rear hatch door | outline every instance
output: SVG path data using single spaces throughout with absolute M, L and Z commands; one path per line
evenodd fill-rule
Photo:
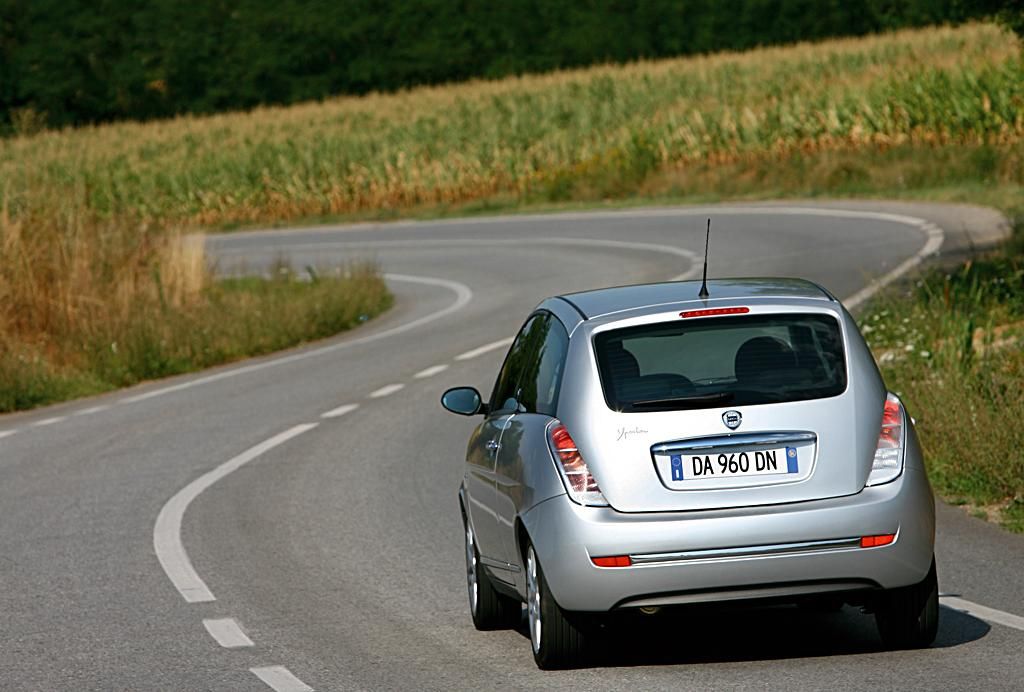
M 609 503 L 620 512 L 644 512 L 716 509 L 805 501 L 854 494 L 863 489 L 877 440 L 885 389 L 875 369 L 856 383 L 851 376 L 847 329 L 854 329 L 837 307 L 823 307 L 820 300 L 812 306 L 762 305 L 745 308 L 743 313 L 682 320 L 679 312 L 593 326 L 589 335 L 591 376 L 572 378 L 579 389 L 571 395 L 580 404 L 562 416 Z

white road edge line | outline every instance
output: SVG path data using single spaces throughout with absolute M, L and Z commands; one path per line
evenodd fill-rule
M 77 411 L 72 415 L 77 416 L 81 416 L 88 415 L 104 411 L 110 408 L 110 405 L 97 405 Z
M 339 417 L 357 409 L 360 404 L 346 404 L 333 409 L 332 409 L 321 414 L 320 417 L 327 419 Z
M 996 623 L 1019 630 L 1024 631 L 1024 617 L 991 608 L 956 597 L 948 596 L 941 596 L 940 601 L 946 606 L 966 613 L 982 620 L 992 623 Z
M 406 332 L 442 318 L 461 309 L 471 301 L 473 296 L 472 290 L 464 284 L 454 281 L 431 277 L 414 276 L 388 273 L 384 275 L 385 280 L 437 286 L 453 291 L 456 295 L 455 301 L 442 309 L 388 329 L 362 337 L 342 341 L 324 346 L 231 369 L 123 398 L 118 402 L 130 404 L 236 376 L 318 356 L 354 346 L 372 342 Z
M 461 354 L 455 357 L 455 361 L 463 361 L 475 358 L 491 351 L 510 345 L 514 338 L 505 338 L 476 348 Z
M 916 227 L 928 236 L 923 248 L 892 271 L 872 281 L 864 288 L 843 301 L 847 308 L 852 309 L 938 251 L 944 242 L 944 232 L 936 224 L 919 217 L 893 213 L 820 207 L 780 206 L 765 206 L 735 207 L 721 206 L 715 207 L 682 209 L 670 208 L 601 212 L 452 219 L 441 222 L 419 222 L 424 227 L 441 223 L 455 225 L 463 224 L 522 223 L 546 219 L 570 220 L 609 219 L 629 217 L 666 218 L 705 216 L 710 214 L 746 216 L 754 215 L 805 216 L 863 219 L 871 219 Z M 697 277 L 700 273 L 701 255 L 682 248 L 650 243 L 597 239 L 571 238 L 540 238 L 530 240 L 533 244 L 578 245 L 646 250 L 685 257 L 691 264 L 689 271 L 669 279 L 674 282 Z M 507 244 L 522 245 L 525 241 L 519 239 L 440 239 L 381 241 L 374 243 L 394 246 L 422 244 L 496 245 Z M 339 241 L 326 243 L 307 243 L 303 244 L 322 248 L 360 244 L 360 241 Z M 388 226 L 410 225 L 399 222 Z M 254 250 L 249 246 L 245 251 Z
M 396 383 L 392 384 L 386 385 L 368 394 L 369 398 L 379 398 L 388 396 L 397 392 L 403 389 L 405 385 L 401 383 Z
M 269 450 L 291 439 L 316 427 L 319 423 L 307 423 L 294 426 L 254 446 L 194 480 L 173 495 L 160 510 L 153 530 L 153 546 L 159 562 L 172 583 L 186 601 L 190 603 L 215 601 L 215 597 L 194 569 L 181 540 L 181 527 L 183 516 L 189 505 L 198 495 L 218 481 Z
M 668 280 L 678 281 L 699 276 L 702 265 L 702 256 L 687 249 L 671 245 L 607 239 L 560 237 L 516 239 L 485 239 L 479 238 L 447 239 L 385 240 L 357 241 L 340 241 L 290 244 L 291 249 L 314 249 L 318 250 L 346 248 L 369 245 L 391 247 L 414 247 L 446 246 L 455 247 L 480 246 L 508 246 L 521 247 L 526 243 L 534 245 L 548 245 L 592 248 L 600 247 L 649 252 L 661 255 L 673 255 L 681 257 L 689 263 L 689 270 Z M 254 251 L 273 252 L 277 246 L 266 245 L 262 246 L 239 248 L 225 248 L 220 251 L 226 255 L 236 251 L 252 252 Z
M 4 438 L 15 434 L 19 431 L 16 429 L 9 429 L 11 430 L 6 430 L 0 431 L 0 438 Z
M 42 427 L 52 425 L 66 420 L 67 416 L 57 416 L 40 420 L 30 423 L 30 427 Z
M 224 618 L 220 619 L 203 619 L 203 625 L 214 640 L 223 648 L 235 648 L 250 647 L 254 645 L 253 641 L 244 633 L 236 621 L 232 618 Z
M 312 692 L 313 688 L 304 683 L 292 673 L 285 666 L 250 667 L 250 671 L 266 684 L 277 692 Z
M 944 233 L 940 227 L 922 219 L 916 219 L 916 223 L 912 223 L 913 217 L 907 217 L 907 222 L 916 226 L 926 233 L 927 237 L 925 245 L 913 256 L 909 258 L 890 272 L 872 281 L 862 289 L 842 302 L 851 311 L 880 290 L 920 264 L 928 257 L 937 253 L 944 242 Z
M 770 214 L 787 215 L 799 214 L 853 218 L 874 218 L 893 217 L 888 220 L 902 221 L 901 215 L 863 210 L 811 206 L 757 205 L 752 204 L 747 206 L 712 205 L 680 207 L 636 207 L 614 210 L 541 213 L 441 219 L 428 221 L 412 220 L 381 222 L 367 222 L 339 225 L 330 225 L 301 229 L 305 233 L 316 233 L 327 234 L 342 231 L 385 231 L 413 226 L 420 228 L 432 228 L 440 226 L 514 224 L 524 224 L 542 221 L 560 221 L 627 220 L 631 218 L 658 218 L 705 217 L 716 214 L 737 216 Z M 292 233 L 295 229 L 259 229 L 245 232 L 231 232 L 232 238 L 277 237 Z
M 449 368 L 449 364 L 441 364 L 432 366 L 420 371 L 413 376 L 416 379 L 422 379 L 431 377 L 444 371 Z

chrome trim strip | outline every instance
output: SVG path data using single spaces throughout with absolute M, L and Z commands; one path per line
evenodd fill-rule
M 666 454 L 696 450 L 742 447 L 770 446 L 786 443 L 816 442 L 816 434 L 812 432 L 794 431 L 783 431 L 781 432 L 763 432 L 727 434 L 661 443 L 652 446 L 652 453 L 657 454 Z
M 481 564 L 494 568 L 517 573 L 521 571 L 521 567 L 504 561 L 501 561 L 482 556 L 480 558 Z
M 830 550 L 860 548 L 860 537 L 846 538 L 782 544 L 747 546 L 740 547 L 660 553 L 629 555 L 634 565 L 639 565 L 705 560 L 788 555 Z

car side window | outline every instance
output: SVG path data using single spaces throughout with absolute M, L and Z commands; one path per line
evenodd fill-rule
M 530 318 L 524 325 L 514 340 L 495 383 L 490 402 L 490 409 L 492 413 L 516 411 L 517 405 L 517 395 L 522 373 L 537 345 L 536 338 L 537 325 L 543 321 L 543 316 L 536 315 Z
M 527 365 L 521 377 L 519 402 L 522 411 L 554 416 L 569 342 L 568 334 L 561 322 L 551 314 L 545 314 L 540 322 L 531 328 L 528 339 L 536 343 L 537 347 Z

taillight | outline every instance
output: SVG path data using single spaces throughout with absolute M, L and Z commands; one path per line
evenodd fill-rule
M 905 414 L 902 404 L 894 394 L 889 393 L 884 405 L 881 428 L 871 471 L 867 481 L 868 486 L 883 484 L 892 481 L 900 475 L 903 469 L 905 430 Z
M 568 495 L 574 501 L 580 504 L 594 506 L 607 506 L 607 502 L 603 496 L 596 481 L 590 472 L 569 432 L 564 424 L 556 421 L 549 431 L 549 440 Z

